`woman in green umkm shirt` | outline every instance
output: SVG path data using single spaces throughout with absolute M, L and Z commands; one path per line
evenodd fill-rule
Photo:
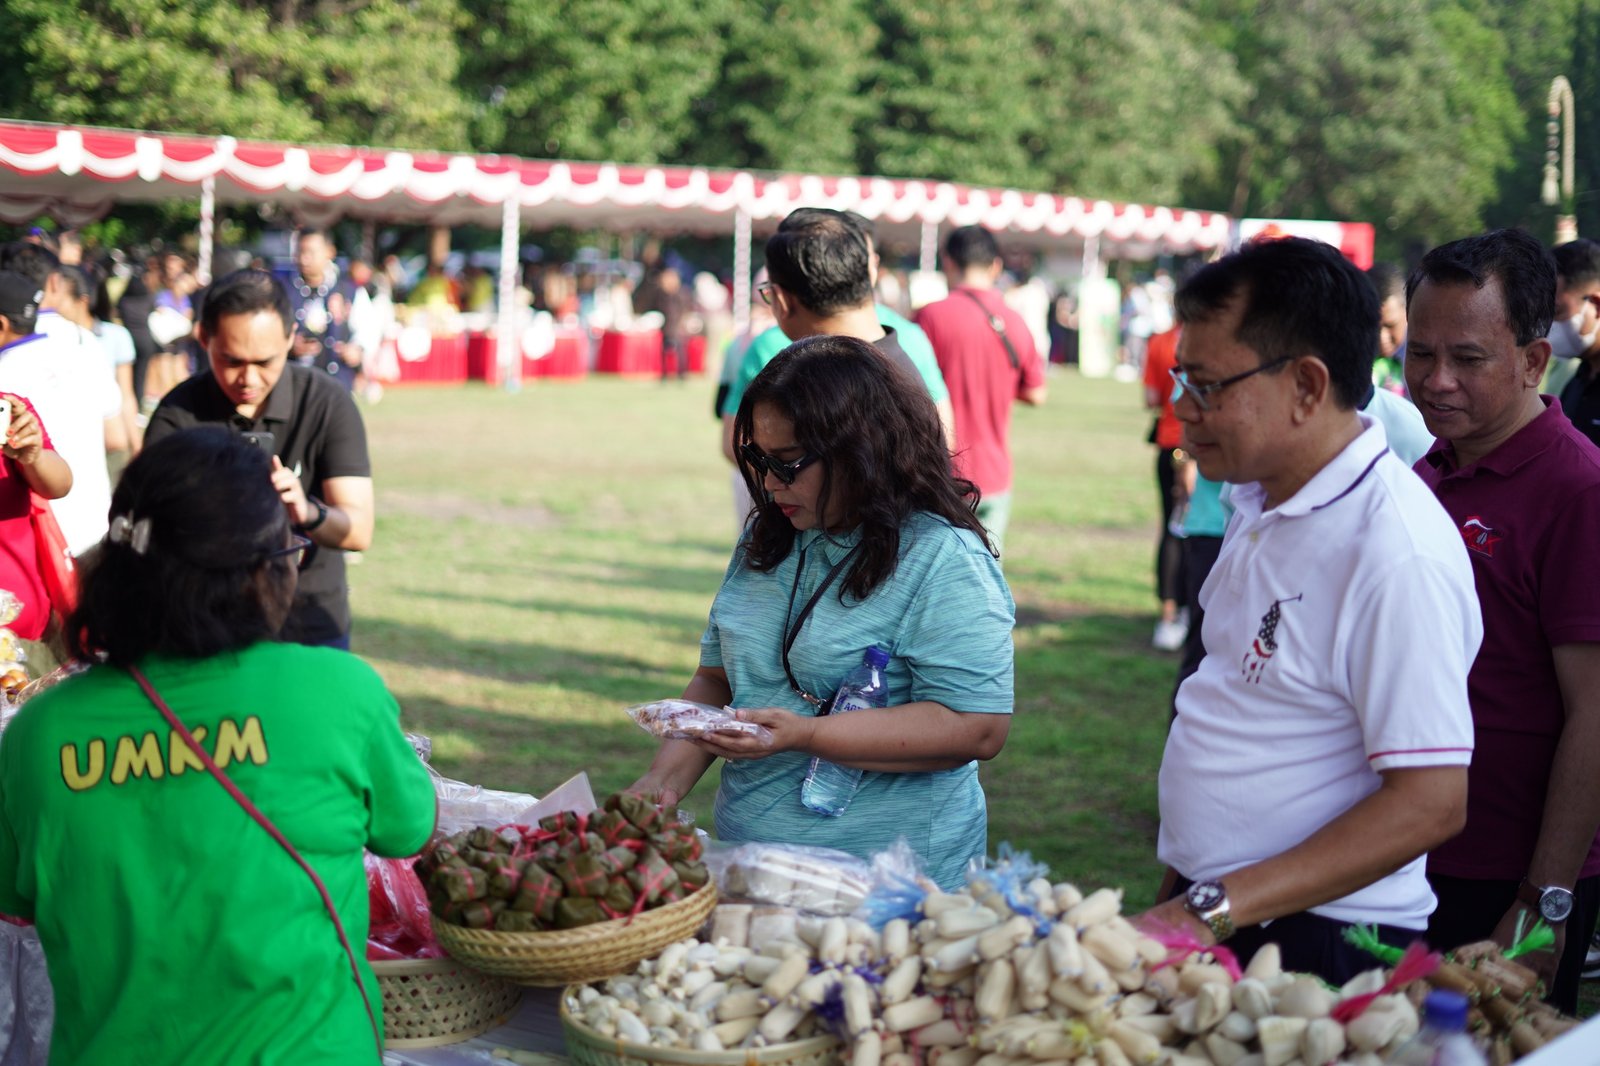
M 291 601 L 306 540 L 292 533 L 264 454 L 220 427 L 184 431 L 152 445 L 129 466 L 114 495 L 112 529 L 84 580 L 82 604 L 68 626 L 75 656 L 98 664 L 28 702 L 0 739 L 0 912 L 36 921 L 57 1001 L 50 1062 L 109 1064 L 358 1063 L 378 1060 L 376 1037 L 349 961 L 311 878 L 222 787 L 138 687 L 128 668 L 138 667 L 209 756 L 295 847 L 323 881 L 357 957 L 357 966 L 381 1025 L 381 999 L 364 957 L 369 902 L 361 850 L 399 857 L 419 851 L 434 827 L 435 805 L 430 777 L 399 729 L 397 706 L 373 670 L 349 653 L 275 642 Z

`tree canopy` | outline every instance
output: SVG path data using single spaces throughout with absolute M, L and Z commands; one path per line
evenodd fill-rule
M 26 118 L 258 137 L 505 152 L 537 156 L 925 177 L 1282 217 L 1329 217 L 1372 221 L 1389 252 L 1492 225 L 1525 224 L 1546 234 L 1553 211 L 1540 202 L 1546 93 L 1556 74 L 1571 78 L 1577 99 L 1580 227 L 1600 227 L 1600 142 L 1600 0 L 1091 0 L 811 0 L 703 0 L 346 0 L 0 0 L 10 53 L 0 69 L 0 113 Z

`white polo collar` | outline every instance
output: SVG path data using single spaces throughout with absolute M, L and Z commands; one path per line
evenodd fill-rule
M 1357 412 L 1363 428 L 1361 434 L 1320 470 L 1291 497 L 1266 513 L 1284 517 L 1301 517 L 1329 507 L 1356 490 L 1388 450 L 1386 437 L 1381 423 L 1371 416 Z M 1266 493 L 1258 482 L 1236 487 L 1231 497 L 1235 507 L 1252 519 L 1262 516 Z

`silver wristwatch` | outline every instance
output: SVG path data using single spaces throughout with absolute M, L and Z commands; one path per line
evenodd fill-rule
M 1213 880 L 1193 883 L 1185 894 L 1184 905 L 1186 910 L 1208 926 L 1215 940 L 1220 943 L 1233 935 L 1235 929 L 1225 888 L 1221 882 Z
M 1559 924 L 1567 920 L 1574 908 L 1574 895 L 1571 890 L 1558 886 L 1535 886 L 1525 878 L 1518 887 L 1518 898 L 1536 909 L 1541 918 L 1551 925 Z

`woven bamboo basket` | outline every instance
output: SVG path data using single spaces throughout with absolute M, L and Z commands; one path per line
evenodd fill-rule
M 579 986 L 567 987 L 563 995 L 559 1014 L 566 1043 L 567 1056 L 572 1066 L 636 1066 L 641 1063 L 656 1066 L 836 1066 L 841 1061 L 839 1040 L 831 1035 L 817 1036 L 798 1041 L 759 1048 L 741 1048 L 719 1052 L 705 1052 L 638 1045 L 603 1036 L 575 1017 L 569 1008 L 575 1001 Z
M 470 968 L 448 957 L 411 960 L 378 960 L 370 963 L 381 990 L 386 1046 L 397 1048 L 435 1047 L 467 1040 L 503 1023 L 517 1005 L 522 994 L 520 987 Z
M 466 928 L 435 919 L 432 926 L 438 943 L 452 957 L 483 972 L 528 986 L 557 987 L 574 983 L 585 983 L 628 972 L 640 961 L 656 955 L 669 944 L 693 935 L 703 924 L 717 901 L 715 885 L 709 882 L 684 900 L 643 912 L 632 918 L 620 918 L 568 930 L 529 932 L 502 932 Z

